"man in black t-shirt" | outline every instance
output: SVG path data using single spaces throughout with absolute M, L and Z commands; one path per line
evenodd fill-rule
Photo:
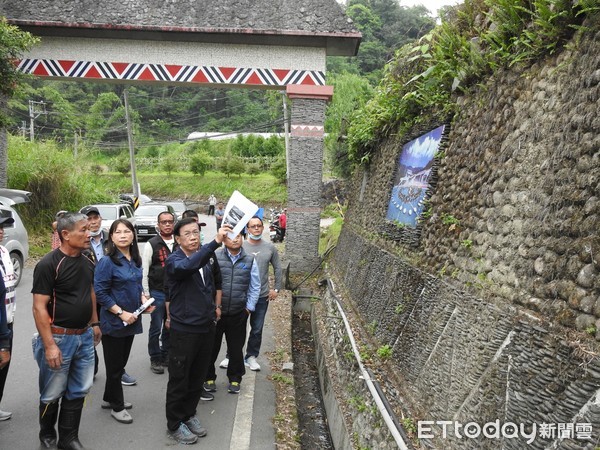
M 94 265 L 82 252 L 90 247 L 90 236 L 87 217 L 79 213 L 67 213 L 58 220 L 57 228 L 61 244 L 59 248 L 45 255 L 35 267 L 33 279 L 33 313 L 38 333 L 34 343 L 34 355 L 39 367 L 40 402 L 39 409 L 40 432 L 39 437 L 43 448 L 51 448 L 57 444 L 55 425 L 58 418 L 58 448 L 76 450 L 84 448 L 78 438 L 79 426 L 84 399 L 93 384 L 94 360 L 94 347 L 101 338 L 93 288 Z

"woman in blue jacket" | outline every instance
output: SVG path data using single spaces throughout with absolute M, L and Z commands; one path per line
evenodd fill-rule
M 97 302 L 102 307 L 100 317 L 104 359 L 106 370 L 106 381 L 102 404 L 102 408 L 111 410 L 111 416 L 119 422 L 128 424 L 134 421 L 127 410 L 133 406 L 124 400 L 121 378 L 130 354 L 135 334 L 142 334 L 142 321 L 133 314 L 140 305 L 148 299 L 143 295 L 142 280 L 142 263 L 135 232 L 133 225 L 127 219 L 118 219 L 113 222 L 110 228 L 106 256 L 99 261 L 95 269 L 94 286 Z

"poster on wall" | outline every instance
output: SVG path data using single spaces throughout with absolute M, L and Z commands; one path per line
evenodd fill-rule
M 386 216 L 387 220 L 400 223 L 407 226 L 416 227 L 417 219 L 423 211 L 423 203 L 428 188 L 435 155 L 439 148 L 443 135 L 445 126 L 443 125 L 407 143 L 403 147 L 398 160 L 398 165 Z

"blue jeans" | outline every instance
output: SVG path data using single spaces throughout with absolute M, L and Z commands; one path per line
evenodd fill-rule
M 40 370 L 39 377 L 40 402 L 47 404 L 53 402 L 62 397 L 68 400 L 78 399 L 86 396 L 93 384 L 94 362 L 94 335 L 91 327 L 80 335 L 65 335 L 53 334 L 54 340 L 61 352 L 63 361 L 60 369 L 52 369 L 47 364 L 43 342 L 40 336 L 36 336 L 32 342 L 33 353 Z
M 161 362 L 165 359 L 169 351 L 169 331 L 164 325 L 166 317 L 165 296 L 164 292 L 156 290 L 150 290 L 150 294 L 155 300 L 152 306 L 155 306 L 155 310 L 151 314 L 151 318 L 148 341 L 148 351 L 151 361 Z
M 245 359 L 251 356 L 258 357 L 262 341 L 262 333 L 266 315 L 269 303 L 266 296 L 259 298 L 254 310 L 250 315 L 250 319 L 249 319 L 251 328 L 248 339 Z

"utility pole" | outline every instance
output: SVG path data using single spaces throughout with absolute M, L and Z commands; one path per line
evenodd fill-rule
M 42 102 L 37 102 L 30 100 L 29 103 L 29 107 L 30 129 L 30 141 L 34 142 L 34 123 L 36 118 L 43 114 L 47 114 L 45 107 L 45 102 L 41 101 Z
M 135 163 L 134 145 L 133 138 L 133 133 L 131 120 L 129 111 L 128 96 L 128 90 L 127 87 L 124 91 L 124 103 L 126 116 L 127 128 L 128 140 L 130 156 L 130 162 L 132 181 L 133 193 L 136 198 L 139 198 L 140 194 L 139 186 L 137 182 Z
M 22 128 L 21 128 L 23 140 L 24 139 L 26 138 L 27 125 L 26 121 L 22 121 Z
M 289 158 L 289 131 L 290 133 L 289 126 L 288 116 L 287 101 L 287 96 L 285 91 L 282 91 L 283 97 L 283 103 L 284 125 L 284 134 L 286 161 L 286 183 L 289 177 L 289 163 L 290 165 Z
M 74 131 L 74 157 L 76 158 L 78 154 L 78 130 Z

